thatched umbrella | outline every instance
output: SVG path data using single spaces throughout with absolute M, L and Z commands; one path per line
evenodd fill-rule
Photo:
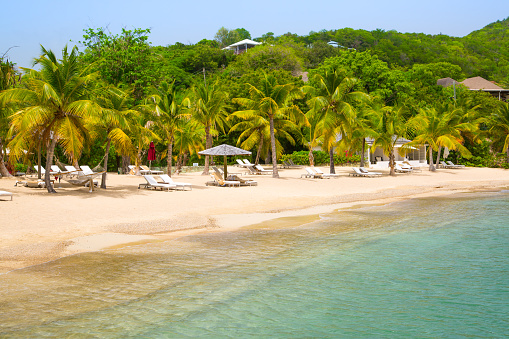
M 246 155 L 251 155 L 251 152 L 226 144 L 223 144 L 218 146 L 198 152 L 198 153 L 202 155 L 217 156 L 224 156 L 224 178 L 226 181 L 227 175 L 227 156 Z

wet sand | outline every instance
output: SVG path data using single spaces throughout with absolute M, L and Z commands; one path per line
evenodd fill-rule
M 192 191 L 158 191 L 138 189 L 138 184 L 145 182 L 142 177 L 108 174 L 108 189 L 89 193 L 88 188 L 72 186 L 64 181 L 55 185 L 58 194 L 48 194 L 45 189 L 14 187 L 15 178 L 0 178 L 0 189 L 14 193 L 13 201 L 0 198 L 0 273 L 52 260 L 77 253 L 93 251 L 135 243 L 158 241 L 205 232 L 219 232 L 252 225 L 262 225 L 278 228 L 297 221 L 295 217 L 304 216 L 311 218 L 319 214 L 366 204 L 381 204 L 414 197 L 435 196 L 480 189 L 497 189 L 509 187 L 509 170 L 482 168 L 446 169 L 430 172 L 424 167 L 422 172 L 389 176 L 387 169 L 381 178 L 363 178 L 347 176 L 352 170 L 346 167 L 337 167 L 335 172 L 342 175 L 336 179 L 310 179 L 300 178 L 305 169 L 281 169 L 279 179 L 273 179 L 270 175 L 256 176 L 242 176 L 258 181 L 258 186 L 234 188 L 205 186 L 210 177 L 198 173 L 185 173 L 174 177 L 175 181 L 193 183 Z M 230 172 L 243 172 L 240 168 L 232 167 Z M 329 168 L 321 167 L 327 173 Z

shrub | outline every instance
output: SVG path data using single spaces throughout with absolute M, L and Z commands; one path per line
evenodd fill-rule
M 27 165 L 20 163 L 16 163 L 14 166 L 14 170 L 17 172 L 22 172 L 26 173 L 27 169 Z
M 291 154 L 287 154 L 282 156 L 281 161 L 285 161 L 291 159 L 297 165 L 309 165 L 309 160 L 308 151 L 296 151 Z M 351 156 L 348 151 L 344 154 L 334 154 L 334 164 L 339 165 L 354 163 L 360 162 L 360 155 L 352 154 Z M 329 164 L 329 154 L 323 151 L 313 151 L 315 165 L 325 165 Z

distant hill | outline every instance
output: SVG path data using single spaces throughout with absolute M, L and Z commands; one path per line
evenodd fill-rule
M 276 38 L 276 41 L 280 39 L 291 39 L 309 46 L 319 41 L 327 42 L 334 41 L 346 48 L 354 48 L 360 51 L 369 50 L 393 67 L 409 68 L 418 63 L 423 64 L 443 61 L 459 65 L 463 70 L 465 77 L 480 76 L 498 83 L 509 89 L 509 18 L 492 23 L 481 29 L 473 32 L 466 36 L 461 38 L 444 35 L 430 35 L 422 33 L 400 33 L 394 30 L 386 31 L 378 29 L 373 31 L 357 30 L 346 28 L 335 30 L 312 32 L 306 36 L 299 36 L 289 33 Z

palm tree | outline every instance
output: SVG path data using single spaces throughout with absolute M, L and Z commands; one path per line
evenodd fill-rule
M 333 149 L 336 144 L 339 135 L 345 138 L 352 133 L 355 115 L 355 110 L 354 103 L 368 100 L 369 96 L 365 93 L 354 90 L 359 80 L 347 76 L 346 70 L 339 68 L 332 68 L 330 67 L 325 69 L 324 74 L 316 74 L 313 80 L 313 86 L 307 86 L 303 87 L 303 91 L 312 96 L 307 102 L 310 109 L 309 115 L 317 119 L 318 123 L 315 129 L 316 137 L 320 136 L 322 138 L 323 146 L 330 154 L 330 173 L 335 173 L 333 155 Z
M 217 135 L 219 129 L 224 132 L 224 128 L 227 124 L 226 123 L 227 114 L 226 109 L 226 104 L 227 94 L 220 89 L 218 81 L 211 85 L 201 84 L 196 85 L 192 90 L 193 97 L 191 105 L 191 113 L 193 118 L 204 126 L 205 130 L 206 147 L 207 149 L 212 147 L 212 136 Z M 202 175 L 209 175 L 209 156 L 205 156 L 205 167 Z
M 126 154 L 133 146 L 130 138 L 126 132 L 130 129 L 128 114 L 138 114 L 138 112 L 129 108 L 129 94 L 113 86 L 108 87 L 100 89 L 97 93 L 97 103 L 101 106 L 101 110 L 90 119 L 90 128 L 92 137 L 100 134 L 102 132 L 106 134 L 106 143 L 103 167 L 107 172 L 108 161 L 110 148 L 112 142 L 118 154 Z M 101 188 L 106 189 L 106 171 L 102 176 Z
M 269 139 L 270 141 L 270 122 L 266 116 L 256 114 L 252 111 L 249 110 L 245 111 L 238 111 L 231 114 L 227 119 L 239 118 L 244 119 L 230 128 L 230 133 L 240 131 L 241 133 L 236 144 L 246 150 L 257 148 L 255 164 L 259 163 L 260 156 L 264 156 L 268 154 L 270 146 Z M 301 137 L 301 132 L 299 126 L 292 121 L 288 120 L 283 114 L 276 114 L 274 118 L 274 125 L 277 155 L 279 158 L 282 154 L 283 148 L 279 140 L 284 139 L 288 141 L 293 146 L 296 141 L 294 136 Z
M 188 98 L 183 99 L 179 105 L 178 100 L 178 92 L 173 83 L 169 84 L 163 81 L 158 88 L 152 88 L 152 92 L 150 95 L 150 99 L 154 102 L 146 106 L 148 106 L 155 118 L 155 124 L 164 135 L 167 145 L 167 172 L 169 176 L 171 176 L 172 168 L 172 159 L 174 139 L 175 133 L 182 118 L 186 116 L 185 109 L 189 108 L 190 102 Z
M 129 116 L 130 120 L 130 137 L 132 141 L 133 145 L 129 153 L 135 161 L 137 175 L 139 175 L 140 166 L 142 163 L 142 159 L 143 151 L 144 147 L 154 140 L 160 140 L 159 136 L 155 134 L 152 130 L 154 126 L 154 122 L 148 119 L 142 112 L 138 112 L 138 114 L 132 114 Z
M 5 177 L 11 176 L 5 165 L 4 156 L 4 139 L 7 134 L 8 128 L 8 123 L 7 119 L 8 115 L 8 109 L 0 106 L 0 176 Z M 14 87 L 17 79 L 17 75 L 13 64 L 7 61 L 4 61 L 2 57 L 0 57 L 0 92 Z
M 249 91 L 249 98 L 235 98 L 233 101 L 248 109 L 243 111 L 239 111 L 235 114 L 256 115 L 264 117 L 269 120 L 269 126 L 271 149 L 273 172 L 273 178 L 279 178 L 277 166 L 277 156 L 275 122 L 276 117 L 279 117 L 290 120 L 296 123 L 300 123 L 307 124 L 306 118 L 299 108 L 293 104 L 293 100 L 302 96 L 300 90 L 290 83 L 282 85 L 279 85 L 276 78 L 272 75 L 267 75 L 265 72 L 258 88 L 248 83 Z
M 496 111 L 494 111 L 491 117 L 491 126 L 489 130 L 489 134 L 493 137 L 494 143 L 498 142 L 503 143 L 502 151 L 506 153 L 506 162 L 509 163 L 509 104 L 504 102 L 500 102 L 498 107 Z
M 395 175 L 395 146 L 397 142 L 401 137 L 405 137 L 409 131 L 408 127 L 407 110 L 405 106 L 401 105 L 392 107 L 392 106 L 377 105 L 377 106 L 372 107 L 371 113 L 376 114 L 375 120 L 374 131 L 376 131 L 372 148 L 374 151 L 377 147 L 381 147 L 385 154 L 389 156 L 390 175 Z M 407 148 L 401 148 L 400 151 L 405 151 Z
M 175 138 L 174 142 L 178 154 L 176 174 L 180 172 L 181 168 L 186 161 L 187 155 L 197 154 L 199 150 L 203 149 L 203 142 L 205 134 L 204 127 L 196 121 L 192 119 L 182 119 L 178 127 L 175 132 Z
M 462 156 L 468 157 L 472 154 L 462 145 L 463 139 L 461 131 L 474 132 L 477 128 L 476 124 L 469 122 L 463 122 L 458 114 L 458 110 L 454 109 L 450 110 L 439 110 L 435 107 L 430 108 L 420 109 L 419 114 L 409 120 L 408 125 L 416 132 L 412 142 L 408 143 L 407 146 L 421 145 L 428 144 L 429 146 L 430 171 L 435 171 L 436 168 L 433 162 L 433 150 L 437 151 L 441 147 L 446 147 L 452 150 L 458 150 Z
M 88 135 L 85 125 L 86 119 L 100 111 L 100 107 L 93 101 L 88 98 L 90 90 L 89 86 L 96 78 L 98 74 L 90 72 L 90 66 L 80 69 L 78 61 L 78 51 L 75 46 L 69 54 L 66 46 L 62 52 L 62 59 L 58 60 L 53 52 L 42 47 L 42 56 L 34 61 L 41 66 L 40 71 L 29 69 L 26 78 L 26 88 L 16 88 L 7 90 L 0 94 L 0 103 L 17 103 L 21 108 L 11 116 L 11 125 L 10 134 L 15 137 L 9 144 L 12 157 L 19 158 L 38 128 L 42 128 L 42 137 L 47 146 L 46 155 L 46 169 L 51 167 L 57 142 L 61 144 L 68 155 L 76 158 L 81 152 Z M 49 170 L 45 174 L 46 187 L 49 193 L 56 193 L 51 184 Z

